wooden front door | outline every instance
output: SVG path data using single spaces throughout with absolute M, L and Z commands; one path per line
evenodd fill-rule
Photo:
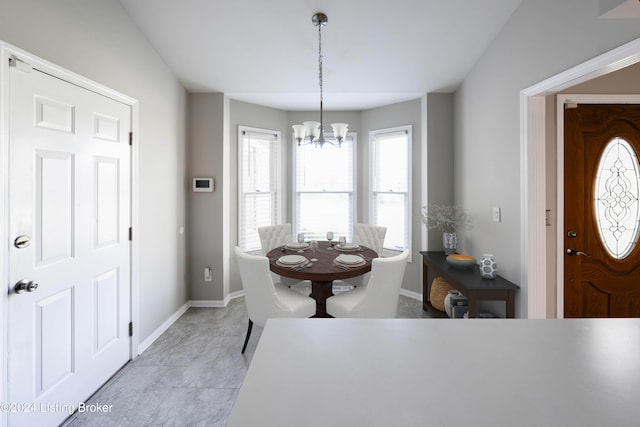
M 565 108 L 565 162 L 564 191 L 565 195 L 564 250 L 564 317 L 640 317 L 640 249 L 637 245 L 640 215 L 640 169 L 637 155 L 640 151 L 640 105 L 594 105 L 580 104 L 575 108 Z

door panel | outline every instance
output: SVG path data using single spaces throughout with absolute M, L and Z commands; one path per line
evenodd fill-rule
M 73 407 L 84 401 L 131 358 L 128 326 L 130 319 L 130 244 L 127 233 L 131 223 L 130 147 L 128 143 L 131 112 L 129 106 L 36 70 L 28 73 L 10 68 L 9 177 L 9 232 L 12 240 L 21 235 L 31 236 L 32 244 L 21 250 L 12 244 L 9 253 L 9 397 L 11 402 L 34 403 L 35 411 L 9 414 L 11 426 L 57 425 L 69 415 L 67 411 L 47 411 L 51 404 Z M 37 282 L 39 286 L 32 292 L 15 293 L 12 285 L 21 280 Z
M 36 167 L 35 212 L 36 230 L 35 241 L 37 245 L 36 264 L 37 266 L 73 257 L 72 248 L 73 241 L 74 193 L 73 182 L 74 168 L 73 155 L 69 153 L 36 152 Z
M 94 188 L 95 200 L 96 223 L 95 232 L 95 248 L 118 244 L 119 201 L 121 197 L 118 187 L 119 167 L 118 159 L 96 158 L 94 163 L 95 173 L 95 190 Z
M 36 312 L 35 331 L 36 347 L 35 351 L 36 359 L 36 397 L 40 396 L 48 391 L 57 384 L 73 373 L 74 369 L 73 362 L 73 310 L 72 289 L 65 289 L 36 303 Z
M 94 355 L 105 349 L 119 338 L 118 321 L 118 291 L 120 287 L 118 282 L 119 272 L 115 269 L 95 277 L 94 284 L 94 306 L 95 318 L 93 335 L 95 339 L 93 351 Z
M 73 106 L 57 100 L 44 98 L 40 96 L 35 96 L 35 102 L 36 126 L 42 128 L 66 132 L 67 133 L 73 133 L 74 129 L 74 108 Z
M 564 226 L 565 244 L 565 270 L 564 317 L 640 317 L 640 249 L 637 244 L 637 233 L 639 205 L 640 173 L 637 166 L 637 155 L 640 151 L 640 105 L 584 105 L 565 110 L 565 222 Z M 629 249 L 628 241 L 634 241 Z

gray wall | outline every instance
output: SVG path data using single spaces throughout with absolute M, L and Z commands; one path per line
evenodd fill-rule
M 189 94 L 189 171 L 192 176 L 215 177 L 216 187 L 213 193 L 193 193 L 189 196 L 190 244 L 189 270 L 190 276 L 190 300 L 220 302 L 242 289 L 238 268 L 232 255 L 226 261 L 224 253 L 232 254 L 233 247 L 237 244 L 238 210 L 237 185 L 237 176 L 238 126 L 246 126 L 282 132 L 283 139 L 289 136 L 287 129 L 287 113 L 280 110 L 233 100 L 226 100 L 224 94 Z M 207 265 L 213 268 L 213 282 L 204 282 L 204 269 Z M 281 162 L 287 164 L 288 155 L 287 150 L 282 150 Z M 228 280 L 228 289 L 224 288 L 224 280 Z M 228 138 L 228 147 L 223 143 L 224 138 Z M 284 221 L 289 221 L 286 211 Z M 228 236 L 228 241 L 224 240 L 225 232 Z M 223 191 L 228 191 L 226 198 Z M 229 122 L 227 126 L 226 115 Z
M 179 235 L 179 228 L 185 225 L 185 168 L 186 92 L 163 61 L 132 22 L 117 1 L 93 0 L 74 1 L 62 0 L 0 0 L 0 39 L 138 100 L 139 104 L 139 129 L 134 129 L 139 139 L 139 243 L 139 321 L 138 330 L 140 339 L 144 340 L 185 303 L 188 297 L 185 275 L 185 235 Z
M 469 209 L 474 218 L 474 228 L 470 231 L 466 251 L 475 256 L 491 251 L 496 257 L 500 274 L 516 283 L 520 282 L 524 262 L 521 258 L 521 232 L 523 213 L 520 208 L 521 197 L 520 114 L 520 91 L 526 88 L 632 40 L 640 37 L 640 27 L 637 20 L 598 19 L 598 0 L 523 0 L 521 5 L 455 93 L 455 202 Z M 527 317 L 526 283 L 521 283 L 521 292 L 517 295 L 516 316 Z M 491 207 L 502 207 L 502 223 L 494 223 L 491 219 Z
M 188 196 L 189 226 L 189 295 L 191 300 L 223 300 L 224 270 L 223 255 L 224 249 L 222 229 L 224 220 L 223 193 L 225 177 L 223 173 L 223 152 L 225 96 L 220 93 L 188 95 L 189 114 L 189 169 L 190 179 L 197 177 L 214 177 L 214 192 L 195 193 L 191 191 Z M 204 282 L 204 267 L 212 267 L 212 282 Z
M 455 172 L 453 166 L 454 147 L 453 142 L 453 94 L 443 94 L 435 93 L 427 95 L 427 169 L 427 199 L 424 204 L 433 204 L 450 205 L 454 204 L 454 198 L 453 189 Z M 436 230 L 428 230 L 427 245 L 427 250 L 444 250 L 442 239 L 442 233 Z M 459 252 L 463 252 L 466 235 L 461 232 L 458 237 L 460 244 Z M 421 214 L 421 210 L 416 210 L 416 214 Z
M 230 203 L 225 207 L 221 202 L 222 187 L 218 184 L 223 166 L 223 149 L 221 143 L 223 128 L 219 121 L 222 114 L 222 94 L 191 94 L 189 98 L 190 131 L 189 146 L 190 171 L 192 176 L 214 176 L 216 180 L 216 191 L 212 194 L 193 194 L 189 195 L 190 240 L 190 288 L 192 300 L 221 301 L 242 288 L 235 262 L 232 257 L 227 265 L 218 251 L 224 229 L 230 232 L 229 249 L 237 244 L 237 132 L 239 125 L 281 131 L 284 148 L 281 160 L 285 166 L 285 213 L 282 221 L 291 222 L 294 217 L 292 201 L 292 172 L 291 164 L 293 144 L 291 137 L 291 125 L 315 118 L 319 112 L 289 112 L 233 100 L 229 102 L 230 123 L 229 128 L 229 195 Z M 358 174 L 357 220 L 367 222 L 367 192 L 369 188 L 367 163 L 369 154 L 367 144 L 370 130 L 413 124 L 413 237 L 414 259 L 407 269 L 403 288 L 417 293 L 421 292 L 421 260 L 417 251 L 422 247 L 423 226 L 420 215 L 423 189 L 422 182 L 423 168 L 421 162 L 422 150 L 423 118 L 422 103 L 420 99 L 364 111 L 325 111 L 325 123 L 344 121 L 350 123 L 350 130 L 358 134 L 357 160 Z M 435 94 L 429 98 L 434 119 L 431 137 L 433 147 L 429 155 L 434 168 L 443 182 L 435 181 L 433 192 L 434 198 L 452 198 L 452 171 L 450 167 L 452 151 L 452 94 Z M 203 282 L 203 268 L 208 265 L 214 267 L 214 282 Z M 223 289 L 223 272 L 225 268 L 228 273 L 229 283 L 228 294 Z M 228 221 L 221 220 L 224 209 L 228 211 Z

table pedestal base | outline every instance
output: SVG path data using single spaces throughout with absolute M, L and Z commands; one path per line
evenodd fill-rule
M 310 297 L 316 300 L 316 314 L 312 317 L 321 318 L 328 318 L 333 317 L 326 312 L 326 299 L 334 295 L 332 291 L 332 285 L 333 281 L 312 281 L 312 291 Z

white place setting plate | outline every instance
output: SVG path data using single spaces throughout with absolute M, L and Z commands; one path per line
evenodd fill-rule
M 301 264 L 307 261 L 307 260 L 304 256 L 298 255 L 286 255 L 279 258 L 278 261 L 280 264 L 285 265 L 291 266 Z
M 335 261 L 339 264 L 353 266 L 360 265 L 366 262 L 365 261 L 365 260 L 359 256 L 353 255 L 348 255 L 342 254 L 335 258 Z
M 360 249 L 360 248 L 359 244 L 353 243 L 345 243 L 344 245 L 338 244 L 336 246 L 338 250 L 347 251 L 355 251 Z
M 306 258 L 304 261 L 296 264 L 286 264 L 282 263 L 278 260 L 276 260 L 276 265 L 280 266 L 281 267 L 287 268 L 295 270 L 300 269 L 306 266 L 311 265 L 313 265 Z
M 305 249 L 309 247 L 309 244 L 304 242 L 302 243 L 295 242 L 291 242 L 286 244 L 286 247 L 290 249 Z

